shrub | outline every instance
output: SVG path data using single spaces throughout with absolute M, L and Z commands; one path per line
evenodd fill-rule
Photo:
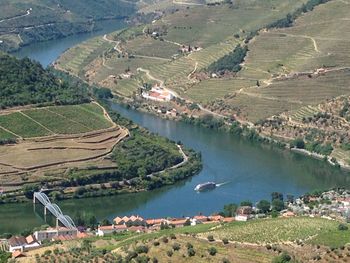
M 230 262 L 227 258 L 223 258 L 222 263 L 230 263 Z
M 147 246 L 143 245 L 139 245 L 141 246 L 136 247 L 135 252 L 139 254 L 144 253 L 148 253 L 148 249 L 149 250 Z
M 227 238 L 223 238 L 222 240 L 223 244 L 228 244 L 229 242 L 229 240 Z
M 172 246 L 173 250 L 176 251 L 180 250 L 180 244 L 176 243 L 175 242 Z
M 348 230 L 348 226 L 344 224 L 343 225 L 342 223 L 338 225 L 338 230 L 343 231 Z
M 172 257 L 173 253 L 173 251 L 171 250 L 169 250 L 166 252 L 168 257 Z
M 188 242 L 186 245 L 187 250 L 188 249 L 193 248 L 193 245 L 192 244 Z
M 289 262 L 291 261 L 291 257 L 285 252 L 282 253 L 282 254 L 278 256 L 273 259 L 272 263 L 284 263 Z
M 196 253 L 194 249 L 193 248 L 189 248 L 187 252 L 188 252 L 188 256 L 190 257 L 195 256 Z
M 163 243 L 168 243 L 168 238 L 167 237 L 163 237 L 162 240 Z
M 212 242 L 216 240 L 214 238 L 213 235 L 209 235 L 207 238 L 209 242 Z
M 137 257 L 137 253 L 134 251 L 129 251 L 126 257 L 125 256 L 125 261 L 128 262 Z
M 208 250 L 208 251 L 211 256 L 215 256 L 217 252 L 217 249 L 214 247 L 210 247 Z
M 152 260 L 152 263 L 158 263 L 158 260 L 155 256 Z
M 160 244 L 160 242 L 158 241 L 154 241 L 153 244 L 155 246 L 159 246 Z
M 173 234 L 170 234 L 170 239 L 173 239 L 171 240 L 175 239 L 176 239 L 176 238 L 175 234 L 171 233 Z

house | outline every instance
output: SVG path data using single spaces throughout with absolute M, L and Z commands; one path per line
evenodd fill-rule
M 237 221 L 246 221 L 252 218 L 251 215 L 252 211 L 252 207 L 248 206 L 242 206 L 237 209 L 235 219 Z
M 117 233 L 127 231 L 128 229 L 126 225 L 116 225 L 112 224 L 114 225 L 104 226 L 99 226 L 98 228 L 97 235 L 100 236 L 105 236 L 105 235 Z
M 295 213 L 291 211 L 288 211 L 284 213 L 283 212 L 282 217 L 294 217 L 295 215 Z
M 37 241 L 38 240 L 40 242 L 44 240 L 51 240 L 55 237 L 60 236 L 64 236 L 69 235 L 75 237 L 77 236 L 78 229 L 71 229 L 64 227 L 58 227 L 56 228 L 49 228 L 45 230 L 43 230 L 35 231 L 34 234 L 33 234 Z
M 139 233 L 143 233 L 146 232 L 146 228 L 143 226 L 132 226 L 128 228 L 128 231 Z
M 168 223 L 166 219 L 162 218 L 158 218 L 160 219 L 148 219 L 145 221 L 147 226 L 160 225 L 162 223 Z
M 210 221 L 217 222 L 221 222 L 222 221 L 224 217 L 220 215 L 213 215 L 208 217 Z
M 8 241 L 9 247 L 9 252 L 19 251 L 21 252 L 26 251 L 40 247 L 40 244 L 35 237 L 30 235 L 31 236 L 26 237 L 20 236 L 15 236 L 11 237 Z
M 183 219 L 173 219 L 169 221 L 169 225 L 171 225 L 175 227 L 182 227 L 186 225 L 189 220 L 190 219 L 185 218 Z
M 204 222 L 209 220 L 207 216 L 202 215 L 199 215 L 195 216 L 192 218 L 197 220 L 197 222 L 201 221 L 199 222 Z
M 20 251 L 24 251 L 24 248 L 26 244 L 26 240 L 25 237 L 21 236 L 13 236 L 8 240 L 9 248 L 9 252 Z
M 248 221 L 250 218 L 250 216 L 248 215 L 241 214 L 237 214 L 234 219 L 236 220 L 234 221 Z
M 237 209 L 236 214 L 246 215 L 250 215 L 252 212 L 252 207 L 248 206 L 241 206 Z
M 142 95 L 143 98 L 155 101 L 165 102 L 166 101 L 171 101 L 175 96 L 173 93 L 163 88 L 156 86 L 154 88 L 153 86 L 149 92 L 143 92 Z
M 132 225 L 144 225 L 146 222 L 143 218 L 137 215 L 137 216 L 132 215 L 132 216 L 129 217 L 125 216 L 121 218 L 122 217 L 117 217 L 112 221 L 117 225 L 121 225 L 125 224 Z

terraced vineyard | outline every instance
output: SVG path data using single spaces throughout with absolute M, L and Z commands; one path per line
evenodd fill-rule
M 0 123 L 1 131 L 0 135 L 5 136 L 0 138 L 14 137 L 25 138 L 48 136 L 58 134 L 75 134 L 88 132 L 96 130 L 109 128 L 113 125 L 110 121 L 106 119 L 101 108 L 95 104 L 83 104 L 85 105 L 62 106 L 56 106 L 18 111 L 13 113 L 0 115 Z
M 75 75 L 80 75 L 84 68 L 86 66 L 96 58 L 96 57 L 101 56 L 105 52 L 114 47 L 113 43 L 106 41 L 99 37 L 91 39 L 78 46 L 74 47 L 70 49 L 59 58 L 58 67 Z
M 208 79 L 210 80 L 201 81 L 199 84 L 195 85 L 188 90 L 185 95 L 192 99 L 192 100 L 207 104 L 208 103 L 224 97 L 229 94 L 233 94 L 233 93 L 238 91 L 242 88 L 253 86 L 257 83 L 254 81 L 243 79 L 220 80 L 212 79 Z
M 312 117 L 321 110 L 318 109 L 318 107 L 312 106 L 305 106 L 294 112 L 291 112 L 290 114 L 291 119 L 297 121 L 301 122 L 304 118 L 305 119 L 309 117 Z
M 217 239 L 222 240 L 223 238 L 227 238 L 233 241 L 253 243 L 257 244 L 276 243 L 280 243 L 289 241 L 304 240 L 311 239 L 324 232 L 332 231 L 336 231 L 338 224 L 337 222 L 319 218 L 298 217 L 294 218 L 280 218 L 265 220 L 255 220 L 245 223 L 234 223 L 217 230 L 203 234 L 203 238 L 211 234 Z M 275 233 L 272 236 L 271 233 Z

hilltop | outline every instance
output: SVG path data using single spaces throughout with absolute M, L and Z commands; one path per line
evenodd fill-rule
M 236 129 L 237 123 L 250 138 L 255 134 L 292 147 L 301 139 L 305 149 L 319 158 L 327 158 L 333 164 L 349 165 L 348 136 L 345 128 L 349 126 L 347 115 L 350 91 L 348 86 L 349 78 L 348 36 L 349 6 L 348 1 L 255 1 L 252 0 L 216 3 L 188 3 L 181 5 L 151 23 L 123 30 L 98 38 L 91 39 L 65 52 L 56 63 L 55 67 L 92 83 L 109 88 L 121 98 L 133 98 L 133 106 L 143 108 L 153 112 L 161 112 L 187 121 L 203 123 L 210 128 L 232 123 L 235 134 L 243 132 Z M 219 120 L 214 120 L 205 115 L 212 115 Z M 331 110 L 332 105 L 337 105 L 337 110 Z M 250 128 L 249 132 L 245 131 L 246 127 Z
M 72 1 L 60 0 L 56 1 L 50 0 L 46 0 L 42 1 L 38 0 L 33 1 L 11 0 L 6 0 L 1 2 L 0 19 L 0 50 L 7 51 L 12 51 L 30 43 L 54 39 L 84 32 L 89 32 L 93 30 L 97 30 L 96 21 L 115 18 L 123 18 L 135 12 L 135 5 L 133 1 L 105 0 L 101 1 L 83 0 Z
M 109 106 L 101 98 L 101 90 L 93 89 L 84 83 L 54 71 L 43 69 L 39 64 L 28 59 L 18 59 L 1 53 L 0 73 L 0 93 L 2 97 L 0 115 L 0 182 L 1 190 L 0 203 L 24 201 L 24 196 L 31 198 L 32 192 L 43 187 L 50 189 L 50 196 L 56 200 L 73 197 L 77 198 L 150 190 L 166 184 L 171 184 L 194 174 L 200 170 L 200 156 L 194 152 L 141 128 L 110 110 Z M 110 97 L 107 92 L 104 96 Z M 93 95 L 95 91 L 98 95 Z

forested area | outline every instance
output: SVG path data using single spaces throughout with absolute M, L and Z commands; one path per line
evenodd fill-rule
M 90 101 L 86 89 L 69 84 L 69 82 L 59 79 L 53 75 L 50 71 L 46 70 L 37 62 L 32 61 L 28 58 L 18 59 L 12 56 L 0 52 L 0 109 L 31 104 L 54 104 L 59 105 L 83 103 Z
M 217 61 L 208 66 L 208 70 L 210 73 L 214 73 L 214 72 L 218 73 L 222 73 L 226 71 L 235 72 L 237 72 L 241 70 L 241 66 L 240 65 L 244 60 L 245 57 L 248 50 L 247 46 L 242 47 L 241 45 L 237 45 L 233 51 L 221 58 Z

